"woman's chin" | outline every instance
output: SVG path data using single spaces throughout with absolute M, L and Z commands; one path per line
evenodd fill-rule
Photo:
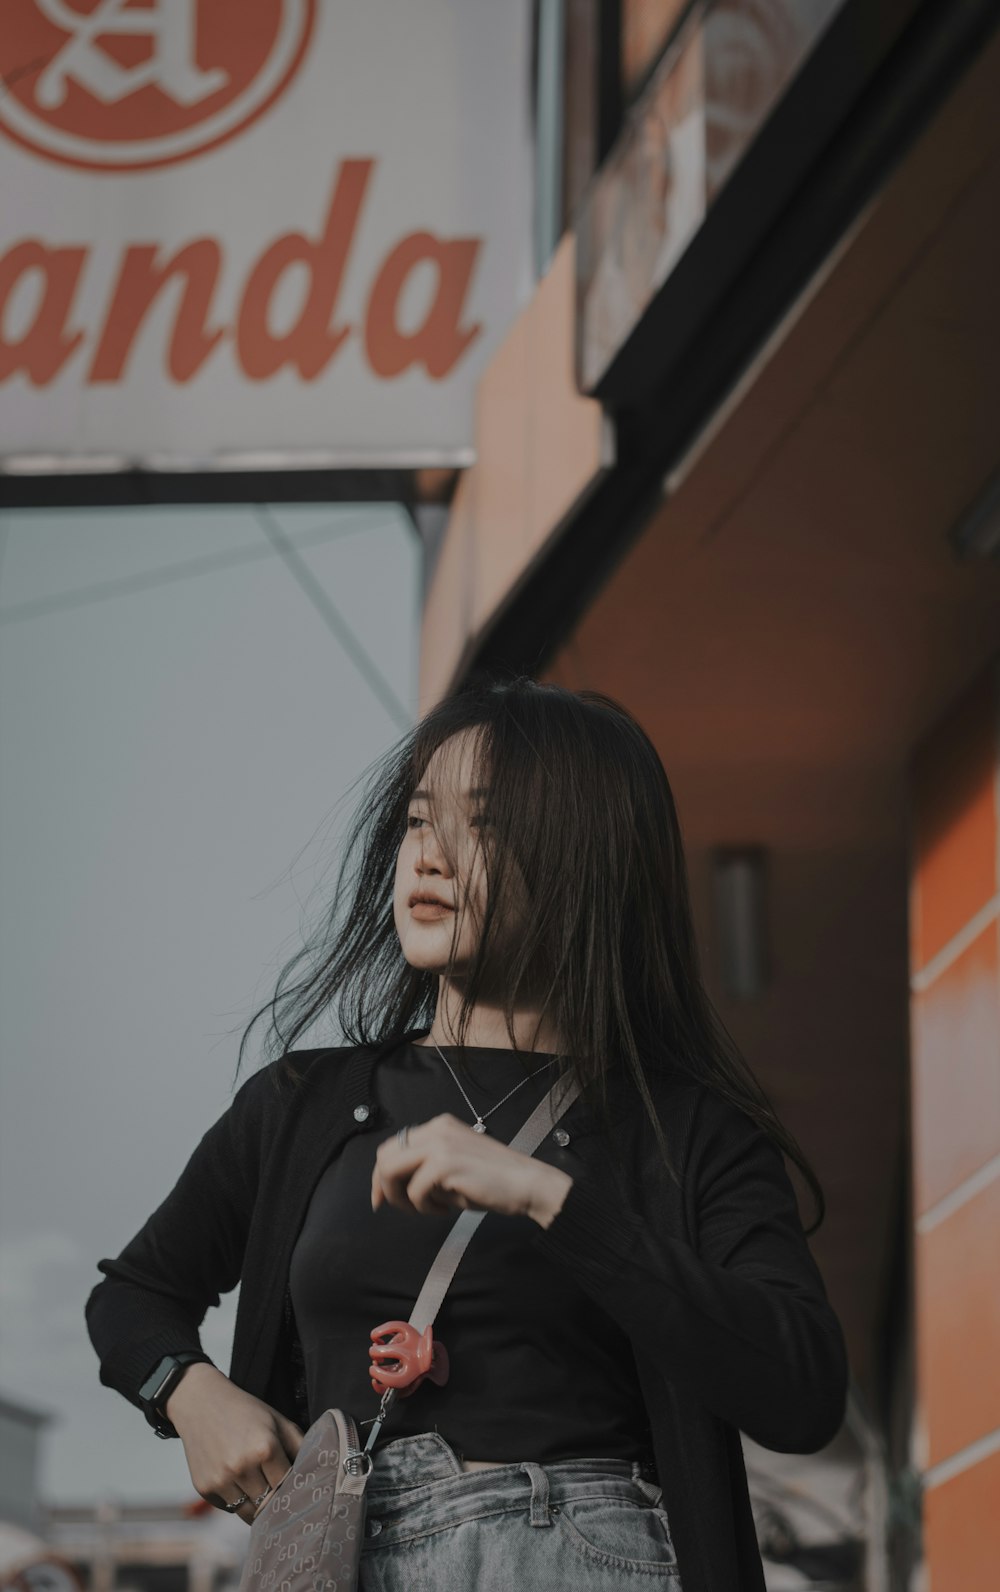
M 448 951 L 447 943 L 444 947 L 415 943 L 415 937 L 408 936 L 402 945 L 404 958 L 414 970 L 443 974 L 447 971 Z M 461 972 L 462 968 L 460 964 L 452 968 L 453 973 Z

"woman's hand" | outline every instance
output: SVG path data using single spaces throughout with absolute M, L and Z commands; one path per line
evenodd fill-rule
M 493 1211 L 505 1215 L 527 1215 L 546 1228 L 562 1205 L 573 1179 L 566 1173 L 473 1129 L 447 1112 L 410 1128 L 404 1146 L 393 1133 L 378 1146 L 372 1178 L 372 1210 L 385 1201 L 405 1211 L 439 1215 L 455 1210 Z
M 181 1437 L 194 1489 L 217 1508 L 236 1499 L 242 1490 L 248 1500 L 233 1513 L 250 1525 L 257 1510 L 256 1499 L 269 1487 L 276 1489 L 294 1462 L 305 1435 L 293 1421 L 238 1387 L 215 1366 L 197 1361 L 185 1372 L 167 1402 L 166 1413 Z

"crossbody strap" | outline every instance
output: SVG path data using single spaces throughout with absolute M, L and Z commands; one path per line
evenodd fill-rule
M 488 1212 L 466 1210 L 461 1213 L 449 1231 L 432 1264 L 409 1319 L 419 1332 L 433 1322 L 471 1237 Z M 558 1109 L 554 1103 L 555 1095 L 560 1085 L 558 1080 L 536 1106 L 527 1120 L 509 1144 L 510 1149 L 531 1155 L 580 1092 L 579 1082 L 574 1078 L 569 1078 Z
M 409 1318 L 409 1323 L 421 1332 L 433 1322 L 472 1236 L 488 1211 L 465 1211 L 460 1213 L 436 1255 Z M 574 1076 L 557 1081 L 536 1106 L 527 1120 L 509 1144 L 509 1148 L 531 1155 L 580 1093 L 580 1084 Z M 370 1452 L 396 1399 L 396 1389 L 390 1388 L 383 1394 L 379 1415 L 370 1422 L 361 1423 L 370 1426 L 364 1452 Z M 554 1103 L 561 1084 L 565 1085 L 558 1106 Z

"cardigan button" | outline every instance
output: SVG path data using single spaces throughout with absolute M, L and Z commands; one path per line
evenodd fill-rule
M 363 1122 L 367 1120 L 370 1114 L 370 1107 L 363 1103 L 355 1108 L 353 1114 L 355 1119 L 359 1122 Z
M 552 1134 L 553 1140 L 561 1147 L 565 1147 L 570 1141 L 570 1136 L 566 1130 L 562 1128 L 556 1128 Z

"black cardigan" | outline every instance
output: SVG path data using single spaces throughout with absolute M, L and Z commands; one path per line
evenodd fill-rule
M 814 1453 L 834 1439 L 845 1416 L 849 1373 L 844 1336 L 802 1229 L 796 1198 L 779 1148 L 744 1112 L 692 1080 L 666 1075 L 651 1086 L 682 1189 L 667 1175 L 642 1106 L 618 1118 L 629 1149 L 625 1176 L 609 1157 L 607 1175 L 576 1177 L 552 1223 L 529 1240 L 562 1265 L 629 1336 L 650 1422 L 651 1438 L 684 1592 L 765 1592 L 739 1431 L 775 1452 Z M 138 1388 L 163 1354 L 201 1346 L 198 1329 L 209 1307 L 241 1282 L 229 1376 L 233 1382 L 304 1426 L 301 1354 L 286 1293 L 290 1256 L 318 1176 L 349 1135 L 380 1126 L 370 1075 L 379 1054 L 427 1031 L 415 1028 L 380 1045 L 293 1051 L 303 1084 L 276 1090 L 277 1061 L 250 1075 L 197 1145 L 173 1188 L 116 1259 L 103 1259 L 85 1308 L 88 1331 L 100 1362 L 99 1380 L 139 1406 Z

